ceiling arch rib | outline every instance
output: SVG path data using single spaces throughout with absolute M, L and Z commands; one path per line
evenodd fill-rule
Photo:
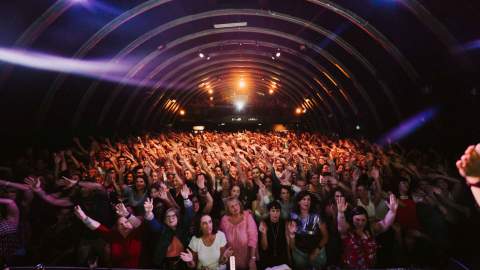
M 332 126 L 328 118 L 334 118 L 334 121 L 337 131 L 340 127 L 336 115 L 330 112 L 326 112 L 324 106 L 319 105 L 314 97 L 310 97 L 309 102 L 305 102 L 305 97 L 288 107 L 289 113 L 293 113 L 293 109 L 300 106 L 306 108 L 311 115 L 313 112 L 317 112 L 322 118 L 321 123 L 326 124 L 328 130 L 332 130 Z M 264 98 L 267 98 L 271 96 L 268 92 L 271 88 L 267 80 L 263 80 L 263 75 L 249 75 L 248 80 L 253 82 L 255 86 L 255 93 L 252 95 L 259 94 L 257 90 L 263 91 Z M 227 89 L 230 90 L 232 85 L 238 83 L 238 74 L 227 78 L 222 77 L 221 81 L 214 82 L 211 86 L 215 93 L 221 92 Z M 203 90 L 198 89 L 190 91 L 186 92 L 189 96 L 183 98 L 181 102 L 185 102 L 183 107 L 190 108 L 190 100 L 203 99 L 203 97 L 209 96 L 208 92 Z M 274 95 L 284 95 L 291 88 L 284 88 L 282 86 L 276 89 Z M 287 104 L 292 103 L 292 97 L 287 97 L 289 102 Z M 198 82 L 191 84 L 194 86 Z M 326 125 L 322 125 L 323 130 Z M 325 115 L 329 116 L 326 118 Z
M 283 81 L 282 85 L 275 90 L 275 96 L 271 97 L 277 97 L 277 95 L 284 95 L 288 98 L 289 102 L 285 104 L 290 104 L 289 109 L 300 106 L 304 100 L 305 97 L 295 91 L 296 86 L 291 84 L 293 83 L 288 81 Z M 189 108 L 190 100 L 196 100 L 197 96 L 208 95 L 207 91 L 205 91 L 196 87 L 203 75 L 201 75 L 196 77 L 192 83 L 188 85 L 187 89 L 179 99 L 179 103 L 184 105 L 184 106 Z M 222 76 L 222 80 L 209 84 L 216 93 L 220 93 L 220 96 L 225 91 L 232 90 L 232 85 L 238 84 L 238 75 L 232 75 L 231 72 L 223 72 L 218 76 Z M 270 89 L 270 85 L 267 80 L 263 80 L 264 75 L 271 75 L 269 74 L 252 75 L 248 76 L 248 81 L 253 83 L 255 92 L 249 94 L 249 96 L 258 94 L 257 90 L 263 90 L 266 97 L 269 97 L 268 90 Z M 321 116 L 328 126 L 332 126 L 329 124 L 324 116 L 330 114 L 330 112 L 325 112 L 325 106 L 318 106 L 318 109 L 321 110 Z M 335 123 L 338 129 L 338 121 L 335 116 Z M 217 75 L 216 71 L 211 71 L 208 73 L 214 73 Z M 217 87 L 223 87 L 220 89 Z
M 339 61 L 335 59 L 329 53 L 325 51 L 321 48 L 308 42 L 302 40 L 290 35 L 290 40 L 292 40 L 302 44 L 307 43 L 312 47 L 314 47 L 317 52 L 321 54 L 329 60 L 334 65 L 344 65 L 340 63 L 336 63 Z M 77 112 L 74 118 L 77 123 L 79 119 L 79 114 L 81 114 L 88 101 L 85 101 L 85 99 L 89 99 L 91 96 L 91 94 L 96 86 L 89 88 L 89 90 L 80 103 L 80 112 Z M 207 30 L 201 33 L 207 35 L 210 33 L 214 34 L 217 33 L 227 33 L 236 30 L 226 29 L 221 29 L 217 30 Z M 164 48 L 169 49 L 178 45 L 179 41 L 177 40 L 166 45 Z M 261 33 L 265 33 L 270 31 L 256 28 L 251 28 L 252 31 L 256 31 Z M 275 36 L 279 37 L 283 37 L 283 34 L 274 31 Z M 194 39 L 201 34 L 197 33 L 191 36 L 194 36 L 188 39 Z M 149 55 L 147 59 L 151 59 L 155 58 Z M 140 65 L 145 65 L 145 61 L 141 60 L 142 64 Z M 397 107 L 393 100 L 393 108 Z M 136 74 L 136 72 L 130 73 L 129 71 L 129 75 Z M 347 70 L 345 66 L 341 71 Z M 363 93 L 362 96 L 366 97 L 366 93 Z M 158 55 L 158 52 L 152 53 Z M 244 31 L 246 30 L 240 29 Z M 247 29 L 247 31 L 249 30 L 251 29 Z M 183 36 L 186 38 L 187 36 Z M 396 111 L 398 112 L 398 108 Z M 337 68 L 339 67 L 334 67 Z
M 200 79 L 210 75 L 210 73 L 215 74 L 214 72 L 223 72 L 227 71 L 226 67 L 228 67 L 227 64 L 234 62 L 230 59 L 220 61 L 214 61 L 191 70 L 187 73 L 182 74 L 181 77 L 176 77 L 178 81 L 184 78 L 189 78 L 195 74 L 201 71 L 202 73 L 198 77 L 200 81 Z M 280 71 L 273 66 L 267 66 L 266 70 L 268 70 L 272 76 L 281 75 L 284 83 L 287 82 L 292 81 L 292 83 L 296 85 L 296 88 L 303 89 L 309 86 L 309 82 L 305 81 L 305 77 L 300 77 L 284 76 L 282 71 Z M 148 108 L 148 112 L 143 115 L 145 115 L 144 120 L 147 120 L 154 110 L 157 104 L 161 101 L 157 98 Z M 250 64 L 248 65 L 253 69 L 260 67 Z M 169 98 L 169 95 L 162 99 L 165 100 Z M 174 85 L 175 83 L 174 81 L 169 85 Z M 222 62 L 226 65 L 221 66 Z M 299 82 L 303 80 L 303 83 Z M 330 111 L 332 109 L 329 107 Z M 169 89 L 168 87 L 165 89 Z M 327 106 L 329 106 L 327 102 Z
M 126 55 L 125 52 L 131 51 L 136 47 L 154 37 L 170 29 L 182 24 L 191 23 L 192 21 L 219 16 L 235 15 L 256 16 L 266 17 L 289 22 L 308 28 L 323 36 L 327 37 L 357 59 L 364 67 L 368 69 L 371 74 L 379 81 L 376 70 L 371 63 L 352 46 L 337 35 L 321 27 L 299 18 L 276 12 L 274 13 L 262 10 L 248 9 L 225 9 L 221 10 L 215 10 L 186 16 L 164 24 L 155 28 L 131 43 L 132 46 L 127 46 L 128 50 L 123 51 L 113 58 L 118 60 Z M 389 99 L 398 118 L 400 118 L 400 111 L 395 101 L 392 93 L 389 89 L 386 83 L 379 83 L 385 94 Z M 91 92 L 95 90 L 96 87 L 90 87 L 87 93 L 87 97 L 91 96 Z M 398 63 L 407 71 L 407 67 L 401 62 Z
M 153 6 L 157 7 L 165 3 L 170 1 L 148 1 L 150 2 L 145 2 L 149 4 L 145 4 L 143 7 L 147 9 L 147 10 L 152 8 L 154 7 L 150 6 L 148 5 L 155 5 Z M 142 12 L 141 8 L 135 7 L 137 8 L 132 9 L 129 15 L 132 17 L 139 15 L 146 11 L 146 10 L 143 10 Z M 126 16 L 124 16 L 127 12 L 118 17 Z M 127 21 L 129 20 L 127 19 L 122 22 L 123 24 L 126 20 Z M 108 30 L 106 34 L 108 34 L 108 32 L 112 32 Z M 41 107 L 44 108 L 44 106 Z M 317 1 L 320 2 L 322 1 Z M 122 20 L 117 20 L 120 21 Z M 311 0 L 310 2 L 312 2 Z M 324 2 L 326 2 L 325 0 Z
M 235 32 L 249 32 L 260 33 L 273 35 L 277 37 L 284 38 L 295 42 L 299 44 L 307 44 L 312 48 L 319 54 L 325 57 L 336 69 L 339 67 L 351 74 L 354 84 L 360 92 L 360 94 L 367 103 L 370 111 L 374 116 L 375 122 L 378 128 L 381 126 L 381 122 L 379 118 L 375 108 L 368 95 L 365 91 L 363 87 L 358 88 L 360 85 L 357 81 L 355 77 L 346 67 L 335 58 L 327 52 L 321 48 L 309 42 L 303 40 L 294 36 L 278 31 L 261 29 L 250 27 L 239 29 L 235 29 Z M 195 38 L 211 34 L 228 33 L 234 30 L 228 29 L 214 29 L 212 30 L 207 30 L 186 36 L 182 37 L 182 38 L 170 43 L 171 44 L 170 48 L 177 45 L 177 44 L 182 43 L 184 39 L 195 39 Z
M 107 36 L 125 23 L 139 15 L 154 8 L 158 7 L 166 3 L 172 2 L 174 0 L 149 0 L 136 6 L 120 15 L 105 25 L 83 44 L 77 52 L 71 57 L 79 59 L 84 57 L 99 43 Z M 41 125 L 43 122 L 57 92 L 68 76 L 67 74 L 59 74 L 49 89 L 41 104 L 37 117 L 37 125 Z
M 175 63 L 190 54 L 194 54 L 201 50 L 210 48 L 218 45 L 240 43 L 245 42 L 245 40 L 230 40 L 226 41 L 222 41 L 204 44 L 198 47 L 193 47 L 188 50 L 174 56 L 163 62 L 152 71 L 146 78 L 153 78 L 168 66 Z M 259 42 L 258 45 L 262 47 L 269 47 L 271 50 L 279 48 L 284 52 L 286 52 L 295 56 L 306 62 L 317 69 L 319 74 L 327 74 L 325 68 L 318 64 L 312 59 L 306 55 L 301 54 L 284 46 L 266 42 Z M 154 91 L 161 86 L 162 86 L 168 76 L 172 71 L 165 73 L 159 81 L 153 88 Z M 138 92 L 136 89 L 129 98 L 126 104 L 123 108 L 123 112 L 127 110 Z M 108 98 L 109 100 L 103 111 L 102 115 L 107 112 L 110 108 L 114 98 Z M 182 64 L 182 66 L 192 62 L 196 63 L 200 61 L 198 57 L 195 56 L 186 63 Z M 320 80 L 316 79 L 316 82 L 327 92 L 326 86 Z M 140 103 L 142 108 L 146 100 L 150 96 L 148 94 Z M 115 91 L 111 94 L 115 97 L 120 92 Z M 153 94 L 155 92 L 151 91 L 149 92 Z M 176 67 L 178 70 L 181 66 Z M 126 113 L 124 112 L 120 114 Z
M 204 50 L 218 46 L 229 45 L 238 45 L 238 43 L 246 42 L 246 40 L 230 40 L 228 41 L 221 41 L 204 44 L 198 47 L 194 47 L 188 50 L 169 58 L 154 69 L 146 78 L 145 83 L 147 82 L 147 79 L 155 77 L 170 65 L 176 63 L 187 56 L 195 54 L 200 50 Z M 257 44 L 261 47 L 267 47 L 271 50 L 279 48 L 285 53 L 293 55 L 309 64 L 317 70 L 319 74 L 323 74 L 325 70 L 312 59 L 305 55 L 300 54 L 295 51 L 283 46 L 266 42 L 260 42 Z M 164 84 L 164 83 L 171 73 L 185 65 L 197 63 L 202 60 L 195 56 L 188 61 L 163 75 L 153 88 L 155 90 Z M 112 93 L 102 111 L 98 125 L 101 125 L 112 105 L 121 88 L 117 87 Z M 127 101 L 120 114 L 121 115 L 126 113 L 125 111 L 130 107 L 138 92 L 143 87 L 137 87 Z M 148 94 L 140 103 L 141 108 L 144 104 L 150 96 Z M 326 86 L 317 79 L 317 83 L 321 84 L 321 88 L 326 90 Z M 284 62 L 285 57 L 280 60 Z M 153 91 L 149 92 L 153 94 Z
M 270 67 L 261 67 L 247 63 L 239 66 L 238 64 L 236 65 L 231 64 L 229 65 L 220 65 L 216 63 L 211 64 L 212 67 L 202 67 L 197 69 L 203 71 L 203 73 L 197 75 L 193 79 L 191 74 L 197 74 L 197 70 L 195 70 L 185 74 L 181 77 L 177 78 L 178 81 L 180 81 L 184 78 L 190 78 L 189 82 L 187 89 L 192 88 L 197 86 L 201 79 L 212 74 L 216 75 L 220 72 L 227 73 L 229 68 L 238 68 L 247 67 L 252 70 L 257 70 L 267 72 L 269 76 L 276 76 L 281 78 L 282 84 L 288 85 L 292 84 L 291 89 L 303 89 L 302 83 L 299 82 L 297 78 L 284 77 L 281 73 Z M 149 107 L 149 111 L 154 112 L 152 118 L 154 122 L 159 115 L 161 110 L 155 112 L 154 107 L 160 106 L 159 103 L 154 103 Z M 151 114 L 144 116 L 144 124 L 141 126 L 145 126 L 147 121 L 150 119 Z M 296 99 L 298 103 L 302 103 L 301 102 L 304 98 L 300 96 Z M 227 64 L 233 62 L 226 59 L 225 63 Z M 171 95 L 164 98 L 166 100 L 171 97 Z M 292 91 L 295 95 L 298 91 Z M 188 94 L 188 91 L 184 91 L 184 93 Z M 172 85 L 176 84 L 172 81 Z
M 419 82 L 419 75 L 416 71 L 412 64 L 407 60 L 396 46 L 378 30 L 374 26 L 370 24 L 363 18 L 352 11 L 343 7 L 337 3 L 327 0 L 306 0 L 306 1 L 318 6 L 320 6 L 335 13 L 351 22 L 352 23 L 361 30 L 366 33 L 384 48 L 389 54 L 393 56 L 396 61 L 402 65 L 410 78 L 414 82 Z
M 224 63 L 227 64 L 233 61 L 230 59 L 225 59 L 219 63 L 218 61 L 204 62 L 204 65 L 197 67 L 192 70 L 190 72 L 200 71 L 210 66 L 213 66 Z M 287 70 L 289 73 L 294 72 L 293 74 L 300 80 L 304 80 L 308 81 L 314 74 L 305 70 L 304 71 L 306 76 L 302 76 L 291 69 L 292 70 Z M 331 97 L 339 110 L 343 116 L 345 113 L 341 106 L 334 96 Z M 260 59 L 259 62 L 272 67 L 277 67 L 270 61 L 265 61 L 264 59 Z M 313 81 L 307 84 L 309 88 L 313 91 L 318 88 L 313 85 L 318 82 Z M 182 66 L 179 66 L 178 69 L 174 70 L 175 72 L 179 72 L 183 69 L 187 68 L 189 65 L 187 63 Z M 166 82 L 171 76 L 174 76 L 173 70 L 163 78 Z M 302 67 L 299 67 L 293 63 L 291 63 L 294 67 L 298 67 L 302 72 Z M 248 54 L 255 54 L 254 50 Z M 151 109 L 150 111 L 145 115 L 149 115 L 151 113 Z M 174 83 L 170 83 L 169 86 L 173 84 Z M 350 108 L 354 111 L 354 108 Z M 138 116 L 138 110 L 136 114 Z M 143 102 L 139 104 L 144 104 Z M 168 87 L 165 88 L 168 89 Z M 231 55 L 233 54 L 228 54 Z M 313 93 L 308 93 L 311 94 Z

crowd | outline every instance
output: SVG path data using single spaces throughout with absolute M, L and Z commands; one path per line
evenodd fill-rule
M 361 140 L 334 138 L 312 133 L 263 133 L 253 132 L 231 133 L 204 132 L 200 133 L 170 133 L 117 140 L 89 138 L 89 145 L 75 138 L 71 147 L 60 151 L 28 151 L 9 167 L 2 167 L 0 185 L 0 258 L 4 264 L 31 264 L 41 262 L 47 265 L 177 269 L 227 269 L 233 262 L 236 269 L 263 269 L 276 266 L 280 269 L 323 269 L 337 267 L 355 269 L 396 266 L 432 266 L 449 257 L 452 239 L 449 228 L 464 221 L 477 213 L 465 184 L 437 152 L 406 151 L 398 145 L 380 146 Z M 461 175 L 468 178 L 473 188 L 478 188 L 479 176 L 471 163 L 479 162 L 480 150 L 469 149 L 457 164 Z

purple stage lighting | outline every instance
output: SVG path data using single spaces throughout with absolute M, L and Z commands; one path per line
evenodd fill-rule
M 151 82 L 146 82 L 137 78 L 127 78 L 123 75 L 132 67 L 128 62 L 113 62 L 105 60 L 82 60 L 63 57 L 42 53 L 23 50 L 4 48 L 0 47 L 0 63 L 4 62 L 25 67 L 42 70 L 67 73 L 108 81 L 117 82 L 121 82 L 130 85 L 152 86 Z
M 423 126 L 432 119 L 433 119 L 438 112 L 438 108 L 432 107 L 421 112 L 415 115 L 404 121 L 399 125 L 381 137 L 381 139 L 376 142 L 380 145 L 384 145 L 396 142 L 406 137 L 414 132 L 418 129 Z
M 99 73 L 116 73 L 125 72 L 129 67 L 118 63 L 110 63 L 107 61 L 103 61 L 81 60 L 62 57 L 32 51 L 3 48 L 0 47 L 0 61 L 31 68 L 45 70 L 85 75 L 96 75 Z

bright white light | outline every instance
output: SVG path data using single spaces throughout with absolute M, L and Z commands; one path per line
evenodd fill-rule
M 275 56 L 277 57 L 277 58 L 281 56 L 281 53 L 279 52 L 277 52 Z
M 5 62 L 13 64 L 38 69 L 69 73 L 91 76 L 100 76 L 97 74 L 106 73 L 116 73 L 125 71 L 130 67 L 120 64 L 122 63 L 111 63 L 104 61 L 81 60 L 68 58 L 30 51 L 5 48 L 0 48 L 0 62 Z
M 234 23 L 230 23 L 218 24 L 213 24 L 214 28 L 218 29 L 225 28 L 244 27 L 247 26 L 247 22 L 238 22 Z
M 206 56 L 204 54 L 200 52 L 198 55 L 200 58 L 204 58 Z
M 245 101 L 238 100 L 234 102 L 234 104 L 237 110 L 240 111 L 245 107 Z
M 245 81 L 241 80 L 239 82 L 239 86 L 240 88 L 244 88 L 246 85 Z
M 360 125 L 356 125 L 356 130 L 360 130 L 361 129 Z

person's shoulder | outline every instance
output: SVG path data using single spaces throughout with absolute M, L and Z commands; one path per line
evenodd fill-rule
M 226 237 L 223 231 L 219 230 L 218 229 L 217 234 L 216 236 L 220 238 L 226 238 Z

